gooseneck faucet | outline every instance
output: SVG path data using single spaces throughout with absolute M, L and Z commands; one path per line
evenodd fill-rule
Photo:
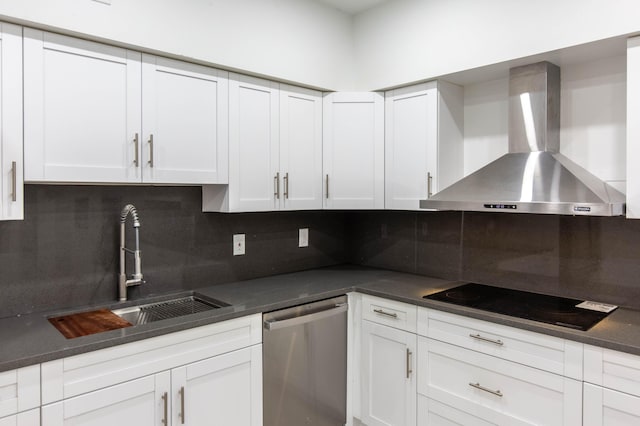
M 127 287 L 138 285 L 144 283 L 143 276 L 141 269 L 141 256 L 139 246 L 139 233 L 140 223 L 137 210 L 133 204 L 127 204 L 123 209 L 121 213 L 120 224 L 120 263 L 119 286 L 119 301 L 127 301 Z M 125 236 L 125 227 L 126 219 L 131 214 L 133 221 L 133 225 L 135 232 L 135 250 L 126 249 Z M 127 279 L 125 257 L 126 253 L 130 253 L 134 255 L 134 272 L 131 279 Z

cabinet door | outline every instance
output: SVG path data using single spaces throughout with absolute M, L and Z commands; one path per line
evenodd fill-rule
M 279 124 L 279 92 L 277 83 L 231 73 L 229 84 L 229 211 L 267 211 L 279 208 L 282 190 L 279 168 L 278 128 Z
M 22 101 L 22 27 L 2 23 L 0 27 L 0 169 L 2 173 L 0 177 L 0 219 L 23 219 L 23 154 Z
M 87 426 L 108 426 L 119 425 L 156 426 L 161 424 L 168 425 L 167 421 L 170 417 L 170 408 L 169 394 L 171 377 L 168 371 L 163 373 L 148 376 L 51 404 L 42 407 L 42 426 L 82 425 Z
M 262 345 L 256 345 L 172 370 L 172 383 L 173 425 L 185 424 L 189 426 L 208 425 L 213 423 L 228 426 L 262 426 Z
M 314 91 L 282 85 L 280 93 L 280 169 L 283 187 L 281 208 L 289 210 L 314 209 L 322 209 L 322 100 L 321 93 Z
M 31 29 L 24 29 L 24 135 L 25 181 L 38 181 L 123 183 L 141 181 L 140 168 L 135 166 L 138 156 L 136 136 L 140 137 L 141 109 L 141 53 Z
M 640 398 L 635 396 L 594 385 L 584 383 L 584 397 L 583 412 L 584 426 L 630 426 L 640 424 Z
M 228 73 L 208 67 L 172 60 L 151 55 L 143 55 L 142 82 L 143 135 L 142 150 L 143 181 L 156 183 L 211 184 L 228 182 Z
M 369 426 L 387 425 L 404 426 L 416 425 L 416 400 L 417 396 L 415 366 L 416 338 L 414 334 L 370 322 L 365 320 L 362 324 L 362 369 L 361 374 L 362 388 L 361 397 L 362 421 Z
M 382 94 L 373 92 L 361 93 L 340 92 L 325 95 L 323 102 L 323 170 L 325 190 L 325 200 L 324 207 L 330 209 L 380 209 L 384 207 L 384 102 Z
M 419 200 L 428 198 L 437 188 L 437 130 L 437 90 L 434 82 L 385 92 L 385 208 L 392 209 L 419 210 Z

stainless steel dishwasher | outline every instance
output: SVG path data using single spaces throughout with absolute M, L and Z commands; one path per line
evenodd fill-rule
M 347 295 L 269 313 L 263 314 L 263 396 L 264 426 L 344 426 L 346 419 L 347 318 Z

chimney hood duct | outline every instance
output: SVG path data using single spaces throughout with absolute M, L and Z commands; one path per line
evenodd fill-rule
M 420 201 L 420 208 L 425 209 L 580 215 L 607 216 L 623 215 L 625 211 L 625 195 L 599 179 L 563 155 L 559 153 L 560 98 L 560 68 L 547 61 L 510 69 L 509 81 L 509 152 L 486 166 L 428 198 Z

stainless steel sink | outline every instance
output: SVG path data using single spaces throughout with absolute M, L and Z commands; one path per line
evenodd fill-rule
M 174 318 L 224 307 L 230 305 L 212 299 L 208 300 L 194 296 L 188 296 L 176 299 L 112 310 L 112 312 L 135 326 L 157 321 Z

